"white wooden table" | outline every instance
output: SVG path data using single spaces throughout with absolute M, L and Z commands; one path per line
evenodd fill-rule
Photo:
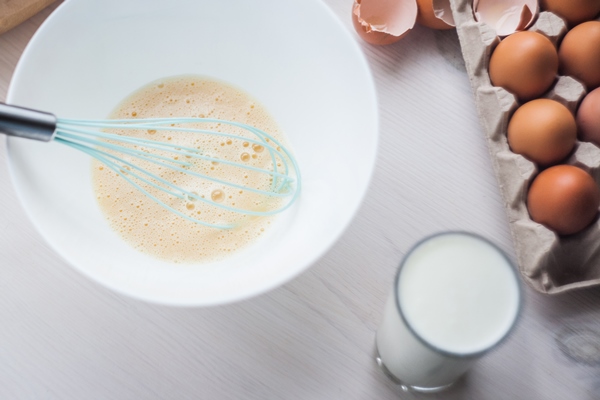
M 399 260 L 414 242 L 430 233 L 452 229 L 468 230 L 488 237 L 513 257 L 514 253 L 507 222 L 474 105 L 455 33 L 417 28 L 400 42 L 383 48 L 363 44 L 377 84 L 381 122 L 379 158 L 370 190 L 357 217 L 338 243 L 308 271 L 281 288 L 241 303 L 213 308 L 184 309 L 156 306 L 122 297 L 86 279 L 61 260 L 40 238 L 18 203 L 7 172 L 4 141 L 0 150 L 0 266 L 0 399 L 380 399 L 414 398 L 491 400 L 512 399 L 600 400 L 600 289 L 591 289 L 556 297 L 543 296 L 526 287 L 524 311 L 514 335 L 484 359 L 449 391 L 436 395 L 404 394 L 379 371 L 373 359 L 374 333 Z M 33 32 L 55 7 L 51 7 L 20 26 L 0 36 L 0 100 L 4 99 L 14 66 Z M 325 0 L 350 31 L 351 0 Z

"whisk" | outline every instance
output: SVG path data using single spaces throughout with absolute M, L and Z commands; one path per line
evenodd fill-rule
M 151 118 L 103 120 L 83 120 L 58 118 L 53 114 L 0 103 L 0 132 L 7 135 L 47 142 L 53 141 L 58 142 L 90 155 L 123 178 L 135 188 L 161 206 L 183 218 L 204 226 L 221 229 L 232 229 L 236 224 L 226 223 L 213 223 L 186 214 L 174 208 L 148 191 L 151 187 L 183 201 L 197 201 L 225 210 L 251 216 L 270 216 L 288 209 L 298 197 L 301 188 L 300 173 L 296 161 L 291 153 L 271 135 L 255 127 L 238 122 L 207 118 Z M 250 144 L 261 146 L 270 153 L 272 168 L 268 169 L 215 157 L 205 150 L 179 145 L 176 140 L 172 143 L 111 133 L 106 130 L 162 130 L 179 133 L 223 136 L 224 140 L 242 140 Z M 267 199 L 275 197 L 285 200 L 278 208 L 266 211 L 238 208 L 206 198 L 137 165 L 135 160 L 155 164 L 162 168 L 174 171 L 239 190 L 254 193 Z M 266 174 L 271 183 L 269 189 L 252 187 L 191 170 L 192 164 L 184 159 L 194 158 L 213 163 L 220 163 L 256 174 Z M 249 136 L 180 126 L 199 123 L 226 125 L 240 129 Z

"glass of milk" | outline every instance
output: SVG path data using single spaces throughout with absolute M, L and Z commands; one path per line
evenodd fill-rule
M 467 232 L 444 232 L 427 238 L 416 244 L 403 259 L 398 270 L 392 291 L 385 306 L 383 318 L 376 335 L 377 362 L 386 374 L 406 390 L 433 392 L 447 388 L 469 369 L 473 363 L 505 338 L 513 328 L 521 307 L 521 294 L 518 276 L 514 266 L 500 249 L 482 237 Z

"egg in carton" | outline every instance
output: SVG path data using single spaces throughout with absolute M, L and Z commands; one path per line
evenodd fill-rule
M 525 281 L 538 292 L 556 294 L 580 288 L 600 285 L 600 224 L 597 219 L 585 229 L 575 234 L 562 236 L 531 219 L 527 206 L 527 197 L 530 185 L 540 170 L 538 166 L 524 157 L 511 151 L 507 137 L 507 130 L 510 119 L 520 104 L 515 96 L 504 89 L 492 85 L 488 70 L 490 58 L 500 39 L 495 30 L 486 24 L 476 20 L 471 0 L 450 0 L 453 15 L 471 85 L 473 89 L 480 118 L 486 134 L 489 151 L 508 217 L 519 269 Z M 569 76 L 559 76 L 550 90 L 541 96 L 560 102 L 574 114 L 578 105 L 586 94 L 585 86 Z M 577 166 L 589 172 L 596 182 L 600 184 L 600 149 L 592 143 L 577 141 L 571 155 L 560 163 Z M 543 34 L 557 47 L 568 30 L 564 20 L 551 12 L 543 11 L 528 30 Z

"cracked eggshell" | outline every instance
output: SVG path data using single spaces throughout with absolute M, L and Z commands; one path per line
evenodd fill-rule
M 417 18 L 417 23 L 428 28 L 442 30 L 453 29 L 455 25 L 450 5 L 449 0 L 417 0 L 418 11 Z
M 385 45 L 393 43 L 399 40 L 407 34 L 415 26 L 417 15 L 417 4 L 416 0 L 355 0 L 353 5 L 352 16 L 354 28 L 362 39 L 369 43 L 377 45 Z
M 498 36 L 507 36 L 518 31 L 524 30 L 534 22 L 539 12 L 538 0 L 474 0 L 473 4 L 473 8 L 475 19 L 488 25 L 494 29 Z

